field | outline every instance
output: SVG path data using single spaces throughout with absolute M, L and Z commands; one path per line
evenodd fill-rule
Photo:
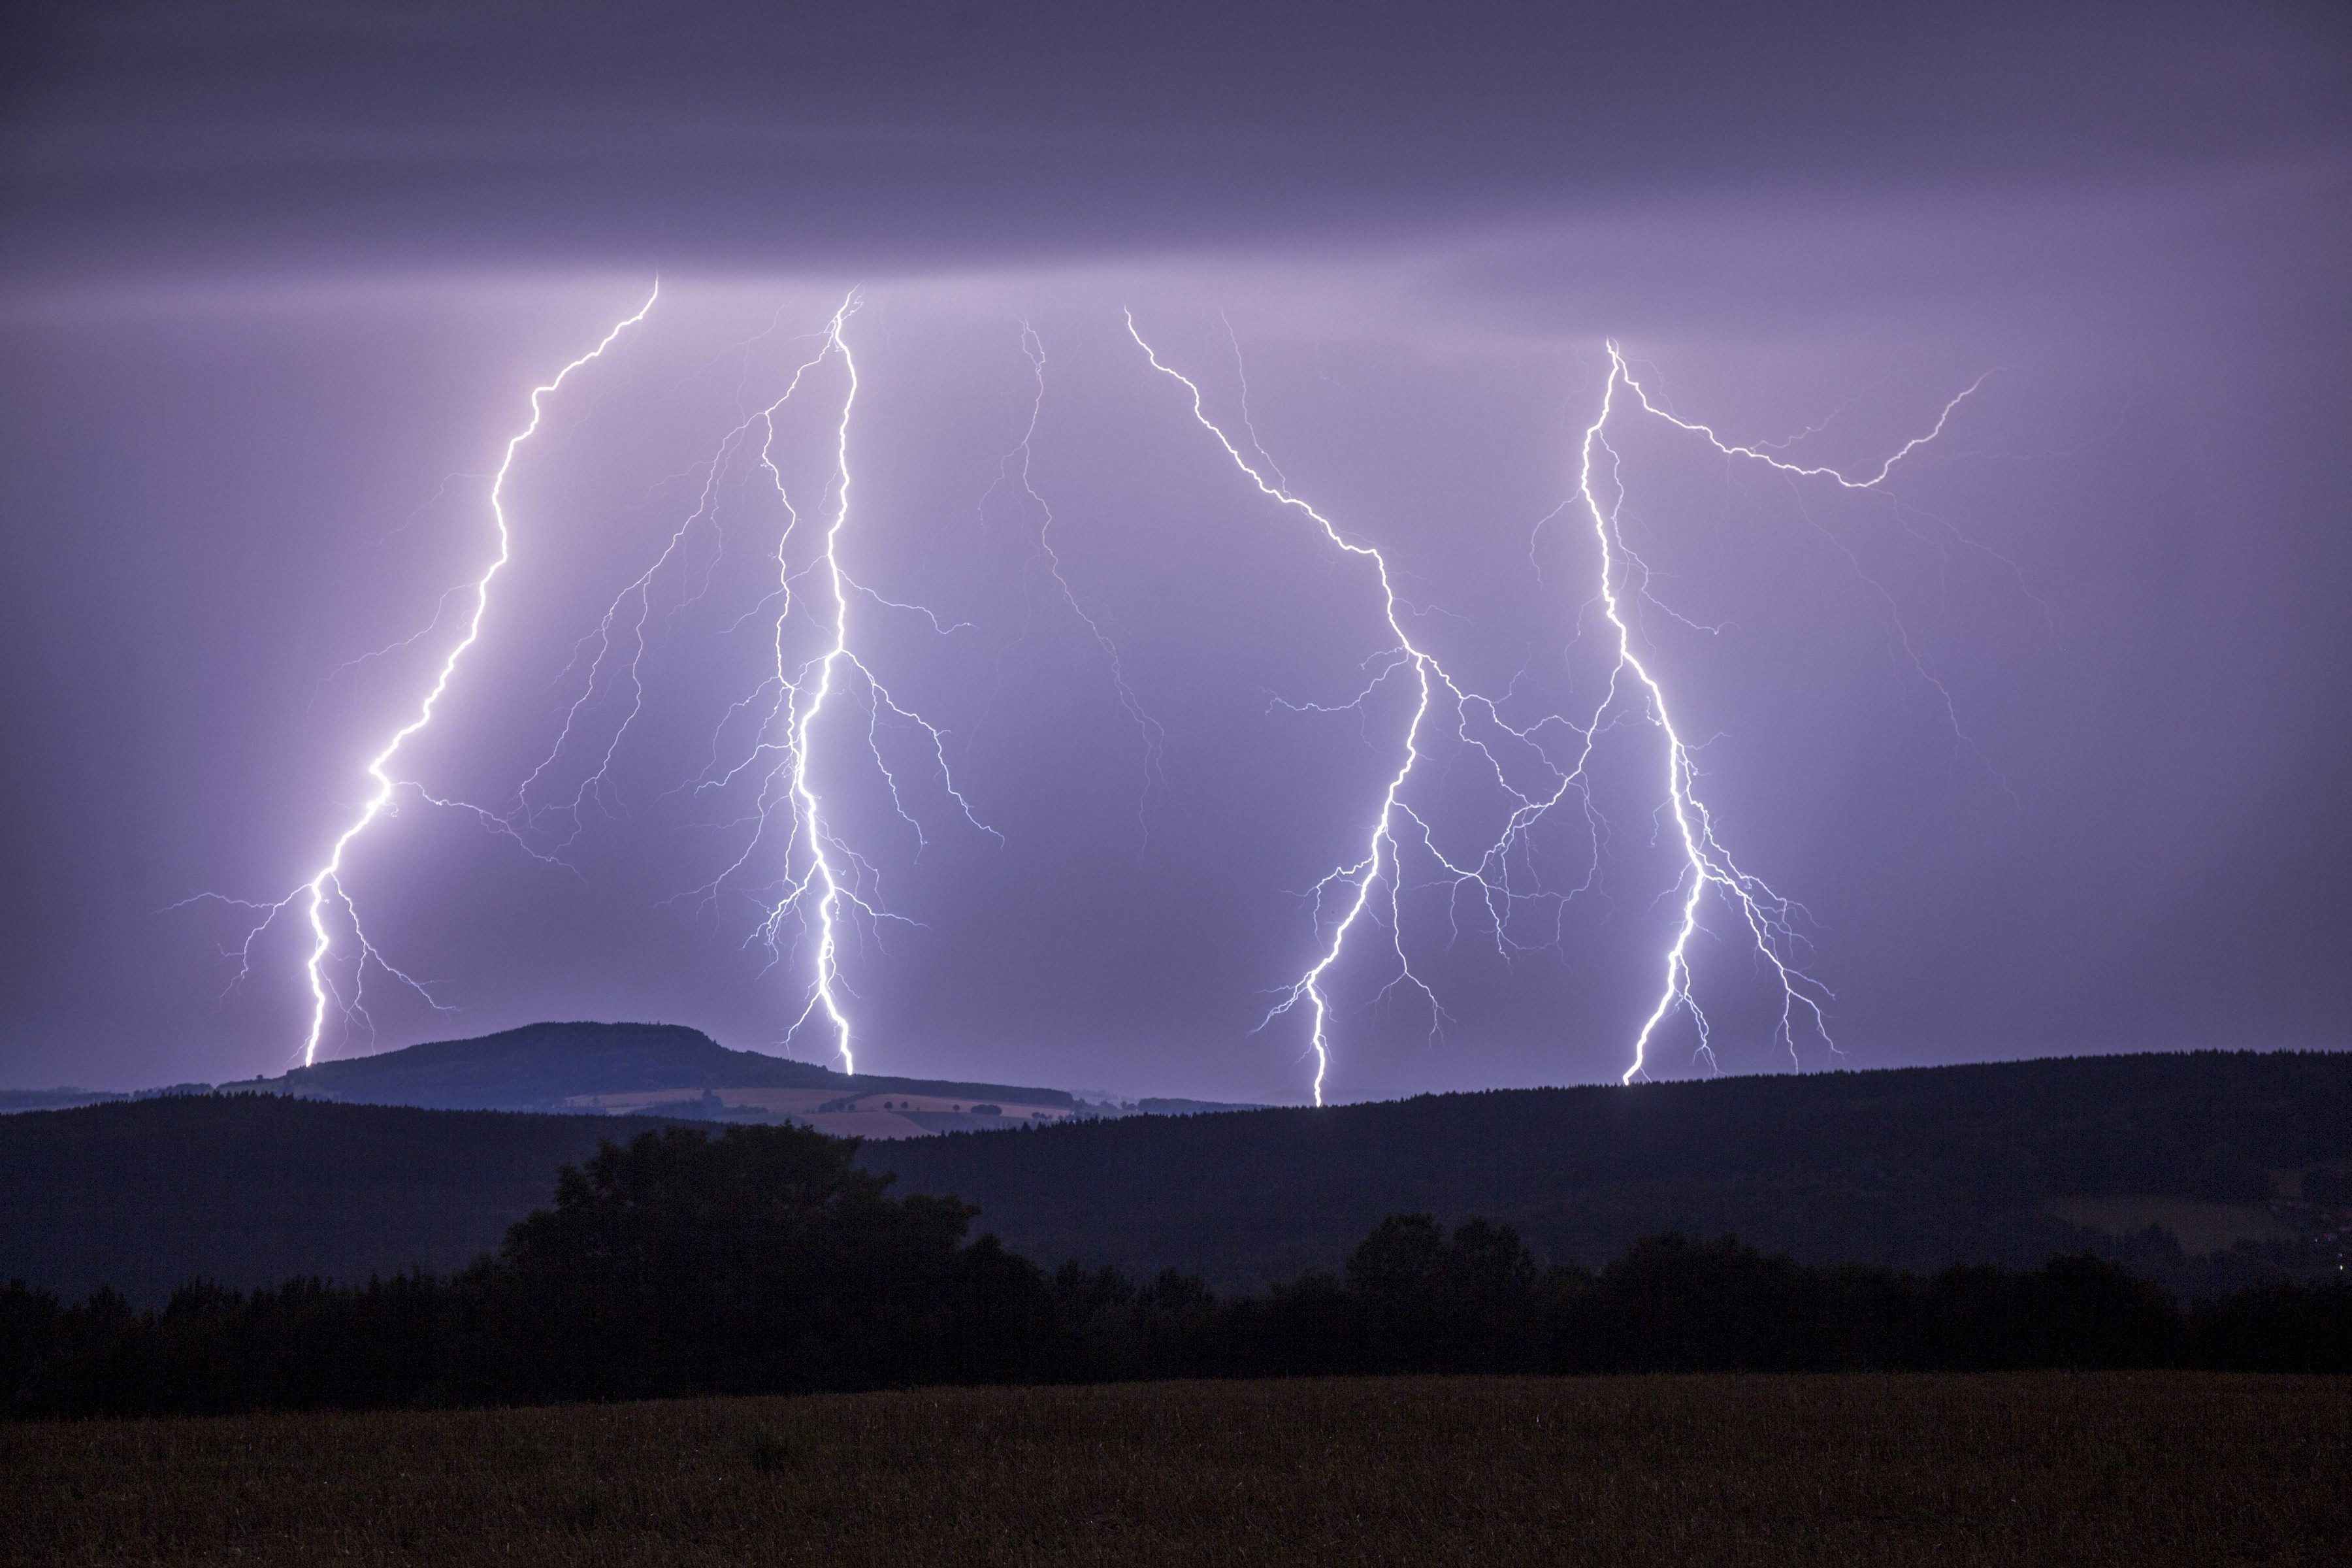
M 2263 1204 L 2217 1204 L 2159 1196 L 2106 1195 L 2054 1199 L 2044 1205 L 2047 1212 L 2070 1223 L 2123 1237 L 2154 1226 L 2168 1230 L 2192 1257 L 2226 1251 L 2242 1239 L 2258 1244 L 2293 1242 L 2301 1232 Z
M 2352 1382 L 2145 1373 L 1513 1380 L 1416 1379 L 942 1391 L 492 1411 L 299 1415 L 0 1426 L 0 1559 L 9 1563 L 2338 1563 L 2352 1535 Z

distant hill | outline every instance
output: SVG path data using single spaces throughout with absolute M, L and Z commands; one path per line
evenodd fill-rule
M 1253 1108 L 1182 1100 L 1083 1100 L 1066 1091 L 1034 1087 L 866 1074 L 851 1077 L 818 1065 L 722 1047 L 698 1030 L 669 1025 L 572 1022 L 536 1024 L 485 1037 L 430 1043 L 290 1070 L 280 1076 L 220 1085 L 218 1093 L 273 1094 L 347 1103 L 563 1113 L 644 1114 L 719 1121 L 798 1121 L 835 1135 L 879 1141 L 1054 1121 L 1076 1116 L 1184 1115 Z M 70 1089 L 0 1090 L 0 1114 L 215 1091 L 209 1084 L 184 1084 L 130 1093 Z
M 982 1207 L 982 1225 L 1029 1257 L 1192 1270 L 1224 1287 L 1249 1288 L 1339 1262 L 1347 1247 L 1391 1211 L 1430 1211 L 1447 1223 L 1479 1215 L 1513 1225 L 1546 1257 L 1598 1262 L 1661 1230 L 1740 1237 L 1811 1261 L 1862 1261 L 1930 1270 L 1961 1259 L 2032 1265 L 2061 1250 L 2097 1247 L 2185 1289 L 2221 1289 L 2244 1277 L 2336 1268 L 2352 1223 L 2344 1173 L 2352 1169 L 2352 1054 L 2201 1052 L 1424 1097 L 1406 1101 L 1056 1126 L 1012 1138 L 951 1137 L 864 1149 L 863 1163 L 898 1174 L 901 1189 L 956 1194 Z
M 67 1109 L 79 1106 L 189 1094 L 212 1092 L 213 1085 L 202 1083 L 184 1083 L 131 1092 L 95 1090 L 68 1086 L 44 1089 L 0 1089 L 0 1114 L 37 1110 Z
M 898 1190 L 954 1194 L 982 1206 L 980 1226 L 1049 1266 L 1069 1257 L 1149 1271 L 1177 1266 L 1235 1289 L 1331 1266 L 1387 1212 L 1429 1211 L 1450 1224 L 1477 1214 L 1513 1225 L 1546 1257 L 1601 1260 L 1654 1232 L 1726 1233 L 1812 1261 L 1856 1260 L 1930 1270 L 1958 1260 L 2035 1264 L 2060 1250 L 2099 1248 L 2189 1292 L 2339 1266 L 2352 1205 L 2352 1055 L 2201 1053 L 1445 1096 L 1347 1107 L 1065 1121 L 1020 1131 L 866 1144 L 860 1161 L 899 1175 Z M 241 1094 L 155 1100 L 0 1117 L 0 1274 L 77 1294 L 103 1280 L 148 1299 L 196 1274 L 243 1286 L 300 1271 L 352 1279 L 411 1264 L 446 1268 L 498 1244 L 508 1223 L 550 1196 L 555 1169 L 644 1124 L 597 1117 L 426 1110 Z
M 819 1090 L 815 1103 L 887 1094 L 1074 1108 L 1074 1099 L 1065 1091 L 1027 1087 L 861 1075 L 854 1078 L 814 1064 L 722 1047 L 698 1030 L 674 1025 L 574 1022 L 535 1024 L 485 1037 L 438 1042 L 293 1069 L 280 1077 L 221 1086 L 223 1092 L 262 1091 L 354 1103 L 410 1105 L 432 1109 L 562 1110 L 586 1102 L 678 1092 L 764 1089 Z
M 428 1043 L 373 1055 L 323 1062 L 274 1078 L 221 1086 L 225 1091 L 256 1090 L 354 1103 L 410 1105 L 433 1109 L 547 1110 L 572 1097 L 675 1089 L 824 1088 L 844 1079 L 818 1066 L 748 1051 L 730 1050 L 692 1027 L 654 1024 L 541 1023 L 479 1037 Z

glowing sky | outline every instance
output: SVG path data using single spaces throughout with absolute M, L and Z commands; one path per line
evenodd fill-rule
M 903 922 L 862 928 L 842 952 L 866 1069 L 1290 1101 L 1307 1093 L 1303 1018 L 1252 1029 L 1323 947 L 1301 894 L 1349 854 L 1393 769 L 1401 689 L 1340 713 L 1391 637 L 1360 573 L 1239 477 L 1128 333 L 1126 310 L 1235 432 L 1288 488 L 1391 561 L 1416 640 L 1518 717 L 1591 710 L 1614 647 L 1591 591 L 1591 535 L 1562 522 L 1618 341 L 1662 407 L 1778 454 L 1867 474 L 1988 370 L 1943 437 L 1866 495 L 1721 456 L 1662 419 L 1610 427 L 1651 595 L 1637 625 L 1739 863 L 1801 901 L 1838 1040 L 1857 1067 L 2141 1046 L 2340 1044 L 2352 999 L 2346 530 L 2346 30 L 2324 6 L 1993 8 L 1919 23 L 1872 7 L 1181 7 L 605 8 L 258 5 L 37 9 L 12 26 L 0 158 L 0 384 L 12 459 L 0 475 L 3 1083 L 119 1086 L 280 1070 L 308 1026 L 299 920 L 266 933 L 237 991 L 234 910 L 166 907 L 206 889 L 266 901 L 301 886 L 368 798 L 367 760 L 440 665 L 482 563 L 493 474 L 541 384 L 640 305 L 658 272 L 658 309 L 561 389 L 500 492 L 515 551 L 468 660 L 402 770 L 441 796 L 508 809 L 582 690 L 574 650 L 686 519 L 714 507 L 646 591 L 641 710 L 575 824 L 529 816 L 524 846 L 412 798 L 351 849 L 373 940 L 456 1012 L 371 983 L 379 1046 L 570 1016 L 667 1018 L 772 1048 L 807 1000 L 755 941 L 757 900 L 698 894 L 744 846 L 742 799 L 700 791 L 733 705 L 774 665 L 775 484 L 711 454 L 810 360 L 845 290 L 859 286 L 850 572 L 876 595 L 934 611 L 858 610 L 893 697 L 939 726 L 972 829 L 906 722 L 874 730 L 903 798 L 840 765 L 827 791 Z M 1381 989 L 1381 946 L 1333 972 L 1333 1098 L 1617 1076 L 1678 911 L 1637 758 L 1595 780 L 1610 834 L 1601 882 L 1558 914 L 1559 946 L 1505 958 L 1435 892 L 1407 890 L 1405 938 L 1449 1019 Z M 1753 962 L 1725 924 L 1696 948 L 1727 1071 L 1785 1068 Z M 777 480 L 818 521 L 845 385 L 828 361 L 775 433 Z M 1439 759 L 1418 806 L 1459 844 L 1492 814 L 1474 765 Z M 1581 816 L 1540 847 L 1564 888 L 1590 859 Z M 1691 1036 L 1667 1027 L 1653 1070 L 1695 1071 Z M 608 734 L 628 692 L 604 686 L 581 713 Z

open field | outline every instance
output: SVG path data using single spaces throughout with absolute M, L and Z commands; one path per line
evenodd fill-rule
M 942 1391 L 492 1411 L 301 1415 L 0 1426 L 0 1560 L 13 1563 L 2339 1563 L 2352 1533 L 2352 1381 L 2137 1373 L 1522 1380 L 1416 1379 Z
M 2301 1231 L 2265 1204 L 2215 1204 L 2172 1197 L 2125 1194 L 2053 1199 L 2045 1205 L 2048 1213 L 2071 1224 L 2122 1236 L 2158 1226 L 2173 1234 L 2187 1253 L 2200 1256 L 2227 1250 L 2242 1240 L 2257 1244 L 2293 1242 Z

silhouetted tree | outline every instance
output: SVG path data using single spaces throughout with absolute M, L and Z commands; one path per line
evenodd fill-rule
M 855 1143 L 791 1125 L 730 1127 L 715 1136 L 679 1127 L 646 1132 L 560 1173 L 554 1204 L 515 1226 L 497 1264 L 476 1277 L 490 1300 L 491 1336 L 512 1360 L 473 1370 L 483 1384 L 510 1394 L 604 1397 L 698 1391 L 866 1386 L 919 1376 L 950 1330 L 959 1248 L 974 1210 L 948 1197 L 888 1198 L 888 1181 L 855 1166 Z M 991 1285 L 961 1283 L 985 1299 Z

